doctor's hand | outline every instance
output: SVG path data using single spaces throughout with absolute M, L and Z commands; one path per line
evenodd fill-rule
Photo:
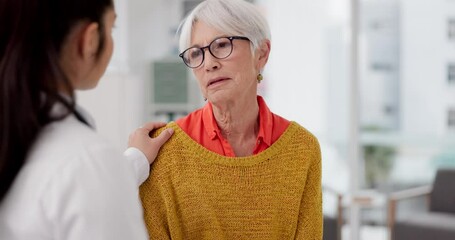
M 128 142 L 128 147 L 133 147 L 138 149 L 145 154 L 149 163 L 152 164 L 156 157 L 161 147 L 172 135 L 174 131 L 172 128 L 167 129 L 161 132 L 160 135 L 154 138 L 150 137 L 149 133 L 158 128 L 162 127 L 166 125 L 166 123 L 160 122 L 149 122 L 147 123 L 130 134 Z

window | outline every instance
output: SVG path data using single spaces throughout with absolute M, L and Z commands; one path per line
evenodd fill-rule
M 448 114 L 447 123 L 448 129 L 453 130 L 455 130 L 455 108 L 451 108 L 448 110 Z
M 453 84 L 455 84 L 455 63 L 449 63 L 447 66 L 447 77 L 448 83 Z
M 447 29 L 448 39 L 450 41 L 455 41 L 455 18 L 450 18 L 452 19 L 448 19 Z

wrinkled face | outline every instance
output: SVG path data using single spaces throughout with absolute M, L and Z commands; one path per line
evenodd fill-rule
M 250 41 L 239 39 L 234 39 L 232 43 L 233 47 L 232 53 L 226 58 L 222 59 L 218 59 L 211 55 L 208 49 L 205 49 L 205 53 L 204 62 L 199 67 L 192 69 L 199 84 L 203 96 L 213 103 L 220 103 L 253 97 L 256 98 L 257 88 L 257 76 L 260 68 L 258 58 L 253 55 L 250 48 Z M 197 21 L 193 27 L 190 47 L 203 47 L 208 45 L 215 39 L 221 37 L 230 37 L 230 35 L 226 35 L 201 21 Z
M 113 50 L 114 44 L 113 46 L 112 30 L 114 26 L 116 15 L 114 8 L 109 8 L 105 13 L 102 20 L 104 24 L 104 36 L 105 34 L 104 42 L 104 46 L 101 50 L 101 52 L 98 57 L 95 61 L 94 65 L 89 74 L 87 78 L 87 83 L 85 87 L 83 87 L 87 89 L 95 87 L 105 72 L 108 65 L 112 56 Z

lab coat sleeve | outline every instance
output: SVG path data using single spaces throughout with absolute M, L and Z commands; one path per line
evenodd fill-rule
M 138 149 L 133 147 L 129 147 L 123 154 L 129 164 L 132 167 L 137 180 L 137 186 L 139 187 L 149 176 L 150 169 L 150 165 L 146 157 L 143 152 L 142 152 Z
M 138 194 L 137 181 L 127 161 L 122 157 L 121 153 L 107 147 L 98 146 L 91 149 L 87 149 L 61 160 L 65 161 L 65 166 L 53 176 L 43 192 L 41 206 L 44 213 L 50 221 L 55 235 L 48 238 L 55 239 L 75 240 L 86 239 L 115 239 L 121 240 L 128 239 L 148 239 L 147 233 L 143 219 L 143 213 Z

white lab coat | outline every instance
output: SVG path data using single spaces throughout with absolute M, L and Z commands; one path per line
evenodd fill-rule
M 65 240 L 100 240 L 104 239 L 133 240 L 148 239 L 143 217 L 142 209 L 138 195 L 138 185 L 148 177 L 149 166 L 145 157 L 138 149 L 128 149 L 125 158 L 119 151 L 108 144 L 91 128 L 77 120 L 75 116 L 71 115 L 60 121 L 53 122 L 43 129 L 30 152 L 26 163 L 21 170 L 6 197 L 0 204 L 0 240 L 42 240 L 46 239 Z

